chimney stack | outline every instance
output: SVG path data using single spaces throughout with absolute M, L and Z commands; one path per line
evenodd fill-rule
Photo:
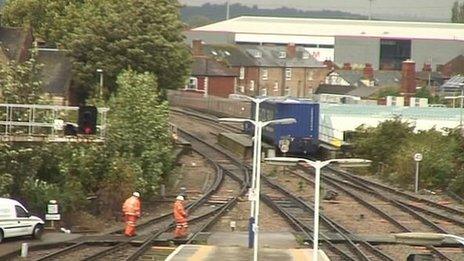
M 350 63 L 344 63 L 343 66 L 343 68 L 341 69 L 346 70 L 351 70 L 352 68 Z
M 203 44 L 202 40 L 196 39 L 192 41 L 192 55 L 195 56 L 203 56 Z
M 295 58 L 296 56 L 296 45 L 293 43 L 288 43 L 287 48 L 287 57 L 290 58 Z
M 402 62 L 402 71 L 401 88 L 401 92 L 407 95 L 408 94 L 414 94 L 416 91 L 416 79 L 415 62 L 411 60 L 407 60 Z
M 374 71 L 371 64 L 370 63 L 366 63 L 364 68 L 363 71 L 363 75 L 364 79 L 373 80 L 374 78 Z
M 326 60 L 322 63 L 330 70 L 333 70 L 334 69 L 334 65 L 332 61 L 330 60 Z

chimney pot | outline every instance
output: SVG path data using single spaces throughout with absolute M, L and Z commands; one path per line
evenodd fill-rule
M 371 64 L 370 63 L 366 63 L 364 68 L 363 71 L 363 75 L 365 79 L 373 80 L 374 78 L 374 71 Z
M 326 60 L 322 63 L 330 70 L 333 70 L 334 69 L 334 65 L 332 61 L 330 60 Z
M 352 68 L 350 63 L 344 63 L 343 66 L 343 68 L 341 69 L 346 70 L 351 70 Z

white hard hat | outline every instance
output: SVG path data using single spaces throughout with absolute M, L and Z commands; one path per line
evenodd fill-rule
M 176 201 L 177 200 L 183 201 L 184 199 L 185 198 L 181 195 L 180 195 L 176 197 Z
M 138 192 L 133 192 L 133 194 L 132 195 L 136 197 L 140 197 L 140 193 Z

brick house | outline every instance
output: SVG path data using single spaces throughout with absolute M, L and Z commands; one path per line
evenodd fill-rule
M 327 67 L 313 57 L 302 47 L 298 47 L 293 44 L 289 44 L 285 46 L 242 45 L 217 44 L 204 45 L 205 54 L 219 61 L 223 61 L 239 74 L 238 75 L 236 92 L 252 96 L 264 95 L 265 96 L 276 96 L 289 95 L 295 97 L 306 97 L 313 94 L 328 72 Z
M 193 60 L 191 73 L 189 80 L 184 89 L 184 91 L 192 93 L 200 94 L 204 96 L 210 96 L 208 95 L 223 97 L 227 97 L 231 94 L 235 93 L 236 79 L 238 75 L 236 72 L 221 62 L 204 55 L 202 41 L 194 41 L 192 50 Z

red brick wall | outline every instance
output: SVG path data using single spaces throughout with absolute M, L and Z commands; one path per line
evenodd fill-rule
M 217 76 L 219 77 L 209 77 L 208 80 L 208 95 L 217 96 L 226 98 L 231 94 L 235 93 L 234 88 L 234 84 L 235 82 L 234 77 L 223 77 Z

